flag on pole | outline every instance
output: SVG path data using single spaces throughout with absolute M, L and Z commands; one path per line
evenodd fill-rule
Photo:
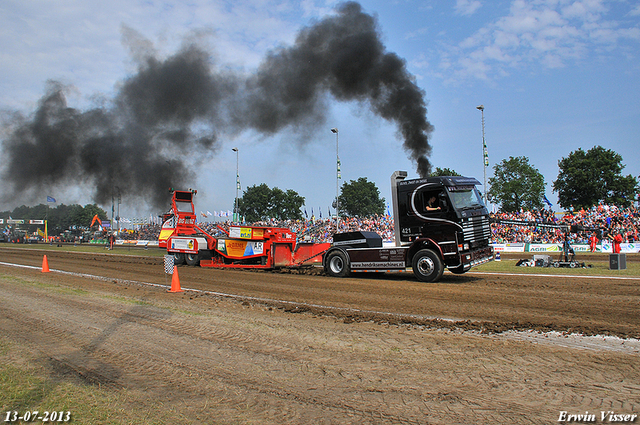
M 488 151 L 487 147 L 486 142 L 483 137 L 483 153 L 485 167 L 489 165 L 488 155 Z
M 48 196 L 47 197 L 47 202 L 50 202 L 55 203 L 56 201 L 56 199 L 52 197 Z
M 543 195 L 544 201 L 549 207 L 552 207 L 553 204 L 550 202 L 546 196 L 547 195 Z
M 341 162 L 338 156 L 337 163 L 337 178 L 340 179 L 341 179 Z

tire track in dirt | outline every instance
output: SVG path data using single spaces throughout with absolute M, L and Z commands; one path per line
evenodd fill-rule
M 180 277 L 190 288 L 248 298 L 249 303 L 261 299 L 282 300 L 282 304 L 270 304 L 274 307 L 288 309 L 292 312 L 310 311 L 315 314 L 334 315 L 346 321 L 373 321 L 399 324 L 406 323 L 434 327 L 449 327 L 490 332 L 531 329 L 543 332 L 557 331 L 590 335 L 615 335 L 625 338 L 640 338 L 640 310 L 637 300 L 640 295 L 640 285 L 624 281 L 612 281 L 566 278 L 507 276 L 490 276 L 483 278 L 471 275 L 446 275 L 443 284 L 426 285 L 394 275 L 384 276 L 363 276 L 356 279 L 331 279 L 326 277 L 231 270 L 223 270 L 180 267 Z M 144 273 L 145 281 L 160 284 L 166 281 L 161 258 L 137 257 L 103 254 L 85 254 L 53 251 L 51 265 L 59 263 L 61 269 L 99 275 L 116 276 L 120 279 L 140 280 L 140 273 Z M 16 259 L 38 266 L 45 251 L 2 247 L 3 257 Z M 433 320 L 434 317 L 453 318 L 453 324 L 448 320 Z
M 254 380 L 251 373 L 240 373 L 215 367 L 220 363 L 228 364 L 232 357 L 245 357 L 241 363 L 272 364 L 275 357 L 276 362 L 292 362 L 289 348 L 275 346 L 266 353 L 250 347 L 253 343 L 259 347 L 258 334 L 248 335 L 230 331 L 212 332 L 210 327 L 194 327 L 182 320 L 172 324 L 170 316 L 146 307 L 134 306 L 124 313 L 110 303 L 97 306 L 90 300 L 74 300 L 51 296 L 46 299 L 33 301 L 13 296 L 12 309 L 2 311 L 2 320 L 11 320 L 17 334 L 25 336 L 21 339 L 39 350 L 49 361 L 52 372 L 60 377 L 74 375 L 88 383 L 124 387 L 136 386 L 137 381 L 162 383 L 156 389 L 145 384 L 144 389 L 161 395 L 167 387 L 189 393 L 194 391 L 191 381 L 195 378 L 199 383 L 197 391 L 209 394 L 221 391 L 210 383 L 200 388 L 204 382 L 214 381 L 223 387 L 225 393 L 243 391 L 240 400 L 234 399 L 232 405 L 250 405 L 254 414 L 259 414 L 258 406 L 273 408 L 273 397 L 306 406 L 300 411 L 306 411 L 315 406 L 317 416 L 330 408 L 335 411 L 331 416 L 355 416 L 361 419 L 366 417 L 390 420 L 396 423 L 420 423 L 414 420 L 379 412 L 378 408 L 369 408 L 340 401 L 307 396 L 282 386 L 277 380 Z M 133 324 L 142 341 L 153 341 L 155 332 L 168 333 L 171 339 L 181 339 L 180 345 L 187 345 L 198 353 L 203 351 L 206 355 L 182 353 L 182 357 L 171 356 L 170 350 L 143 342 L 131 354 L 111 342 L 104 335 L 115 336 L 115 328 L 125 328 Z M 83 344 L 82 332 L 88 332 L 84 323 L 70 322 L 66 314 L 60 314 L 55 323 L 37 316 L 37 311 L 43 311 L 42 301 L 54 305 L 62 311 L 93 321 L 92 312 L 97 311 L 110 317 L 111 324 L 98 330 L 100 334 L 92 338 L 88 344 Z M 289 366 L 270 371 L 267 376 L 298 368 Z M 203 342 L 214 343 L 214 348 L 208 347 Z M 127 365 L 117 370 L 113 365 Z M 143 358 L 138 355 L 140 351 L 147 353 Z
M 238 374 L 214 368 L 217 362 L 229 364 L 230 357 L 237 357 L 239 352 L 223 353 L 208 352 L 206 356 L 190 355 L 197 358 L 193 361 L 171 359 L 169 351 L 147 343 L 134 349 L 134 353 L 143 352 L 148 353 L 143 357 L 116 349 L 117 344 L 106 344 L 106 339 L 92 334 L 90 344 L 84 345 L 77 329 L 87 330 L 85 326 L 61 327 L 42 319 L 35 318 L 35 312 L 40 311 L 42 307 L 39 302 L 18 304 L 13 304 L 22 308 L 29 305 L 32 309 L 27 315 L 12 311 L 13 323 L 20 323 L 19 334 L 34 336 L 28 342 L 38 345 L 45 355 L 55 361 L 52 368 L 56 374 L 68 375 L 71 371 L 89 383 L 108 384 L 116 386 L 135 386 L 139 380 L 145 382 L 151 377 L 153 382 L 162 382 L 157 388 L 146 386 L 145 390 L 161 396 L 167 388 L 184 393 L 194 393 L 193 386 L 189 383 L 195 375 L 201 391 L 208 394 L 219 392 L 236 394 L 241 389 L 241 400 L 234 400 L 234 405 L 247 403 L 255 414 L 261 406 L 273 406 L 274 400 L 267 402 L 255 398 L 262 395 L 303 404 L 305 412 L 315 405 L 318 410 L 315 415 L 330 409 L 360 418 L 353 423 L 364 419 L 390 421 L 394 423 L 417 423 L 421 422 L 381 411 L 380 406 L 401 404 L 405 413 L 409 405 L 415 405 L 414 410 L 424 415 L 420 390 L 410 394 L 403 388 L 367 391 L 358 404 L 341 401 L 325 392 L 320 393 L 320 397 L 315 397 L 296 392 L 289 387 L 284 387 L 271 380 L 253 380 L 250 374 Z M 134 321 L 137 329 L 151 326 L 157 321 L 166 329 L 167 318 L 154 312 L 143 314 L 146 310 L 135 306 L 124 314 L 108 306 L 98 310 L 90 302 L 85 305 L 86 311 L 81 314 L 74 308 L 84 304 L 56 297 L 55 306 L 63 305 L 77 316 L 90 315 L 91 310 L 108 314 L 111 324 L 98 330 L 109 333 L 115 326 L 113 320 L 125 326 Z M 343 383 L 326 385 L 333 390 L 342 387 L 342 394 L 347 396 L 355 391 Z M 321 373 L 332 381 L 340 380 L 343 375 L 328 368 Z M 153 335 L 137 330 L 142 341 L 154 341 Z M 168 327 L 172 337 L 176 339 L 175 327 L 185 327 L 183 322 Z M 260 363 L 260 358 L 251 357 L 240 362 Z M 110 370 L 112 365 L 125 365 L 115 373 Z M 182 342 L 194 347 L 189 338 L 181 337 Z M 63 324 L 68 323 L 63 314 L 56 323 Z M 55 351 L 42 349 L 43 341 L 46 347 L 59 347 Z M 461 399 L 448 398 L 449 402 L 464 403 Z M 310 363 L 305 363 L 306 370 L 314 369 Z M 203 366 L 192 366 L 202 362 L 206 357 L 207 361 Z M 92 356 L 97 350 L 100 354 L 96 359 Z M 48 297 L 46 303 L 52 303 L 52 297 Z M 204 381 L 210 383 L 201 387 Z M 286 371 L 276 369 L 276 373 Z M 212 338 L 200 338 L 207 341 Z M 211 381 L 218 383 L 211 386 Z M 335 411 L 332 416 L 339 416 Z M 96 344 L 99 339 L 102 343 Z

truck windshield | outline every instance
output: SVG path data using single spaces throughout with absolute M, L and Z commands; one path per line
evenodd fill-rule
M 477 209 L 475 208 L 484 207 L 483 202 L 475 186 L 457 186 L 448 188 L 450 198 L 454 208 L 458 210 Z

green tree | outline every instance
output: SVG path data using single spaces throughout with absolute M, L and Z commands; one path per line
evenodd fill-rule
M 290 189 L 285 192 L 276 187 L 277 188 L 272 189 L 272 205 L 269 213 L 270 217 L 282 220 L 298 220 L 303 218 L 301 210 L 305 199 L 296 192 Z
M 28 226 L 28 220 L 48 220 L 48 225 L 49 233 L 53 234 L 74 228 L 88 228 L 94 215 L 98 215 L 102 221 L 108 217 L 106 211 L 94 204 L 89 204 L 84 207 L 77 204 L 69 205 L 61 204 L 54 208 L 50 208 L 48 205 L 40 204 L 33 207 L 23 205 L 11 211 L 0 212 L 0 218 L 7 219 L 11 217 L 25 220 L 25 225 L 21 226 L 31 231 L 35 231 L 39 225 L 34 225 Z
M 517 211 L 521 208 L 528 209 L 541 209 L 543 206 L 543 199 L 545 187 L 544 178 L 540 172 L 530 164 L 527 157 L 522 156 L 518 157 L 509 157 L 509 159 L 504 159 L 501 163 L 494 165 L 494 177 L 488 179 L 490 189 L 487 194 L 490 201 L 501 205 L 501 210 L 507 212 Z
M 268 217 L 271 193 L 271 189 L 264 183 L 257 186 L 255 185 L 247 188 L 243 193 L 242 197 L 238 199 L 238 212 L 249 222 L 254 222 L 259 221 Z
M 432 172 L 429 176 L 433 177 L 442 176 L 462 176 L 459 174 L 454 170 L 447 168 L 442 168 L 436 167 L 436 170 Z
M 341 189 L 341 193 L 339 199 L 340 214 L 355 217 L 364 217 L 384 213 L 385 202 L 384 198 L 380 198 L 380 193 L 374 182 L 369 182 L 366 177 L 361 177 L 356 181 L 352 179 L 349 183 L 344 182 Z
M 290 189 L 285 192 L 276 187 L 271 189 L 264 183 L 257 186 L 256 185 L 249 187 L 243 192 L 243 196 L 238 199 L 238 209 L 240 214 L 244 216 L 246 221 L 253 222 L 274 218 L 281 220 L 295 219 L 302 219 L 302 215 L 301 208 L 304 203 L 304 198 L 294 191 Z
M 553 183 L 553 190 L 558 193 L 559 204 L 564 208 L 572 206 L 576 208 L 588 208 L 602 201 L 612 204 L 627 206 L 632 203 L 638 190 L 638 180 L 630 175 L 625 176 L 621 174 L 624 167 L 621 156 L 612 150 L 606 149 L 600 146 L 596 146 L 585 152 L 580 148 L 558 161 L 559 171 L 558 178 Z

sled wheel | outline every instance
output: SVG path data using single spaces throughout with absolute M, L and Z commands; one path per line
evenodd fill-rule
M 182 253 L 175 252 L 174 254 L 173 252 L 174 261 L 174 265 L 183 265 L 185 262 L 185 255 L 186 254 Z
M 187 265 L 192 266 L 198 266 L 200 261 L 200 257 L 199 254 L 187 254 L 186 253 L 185 258 Z

